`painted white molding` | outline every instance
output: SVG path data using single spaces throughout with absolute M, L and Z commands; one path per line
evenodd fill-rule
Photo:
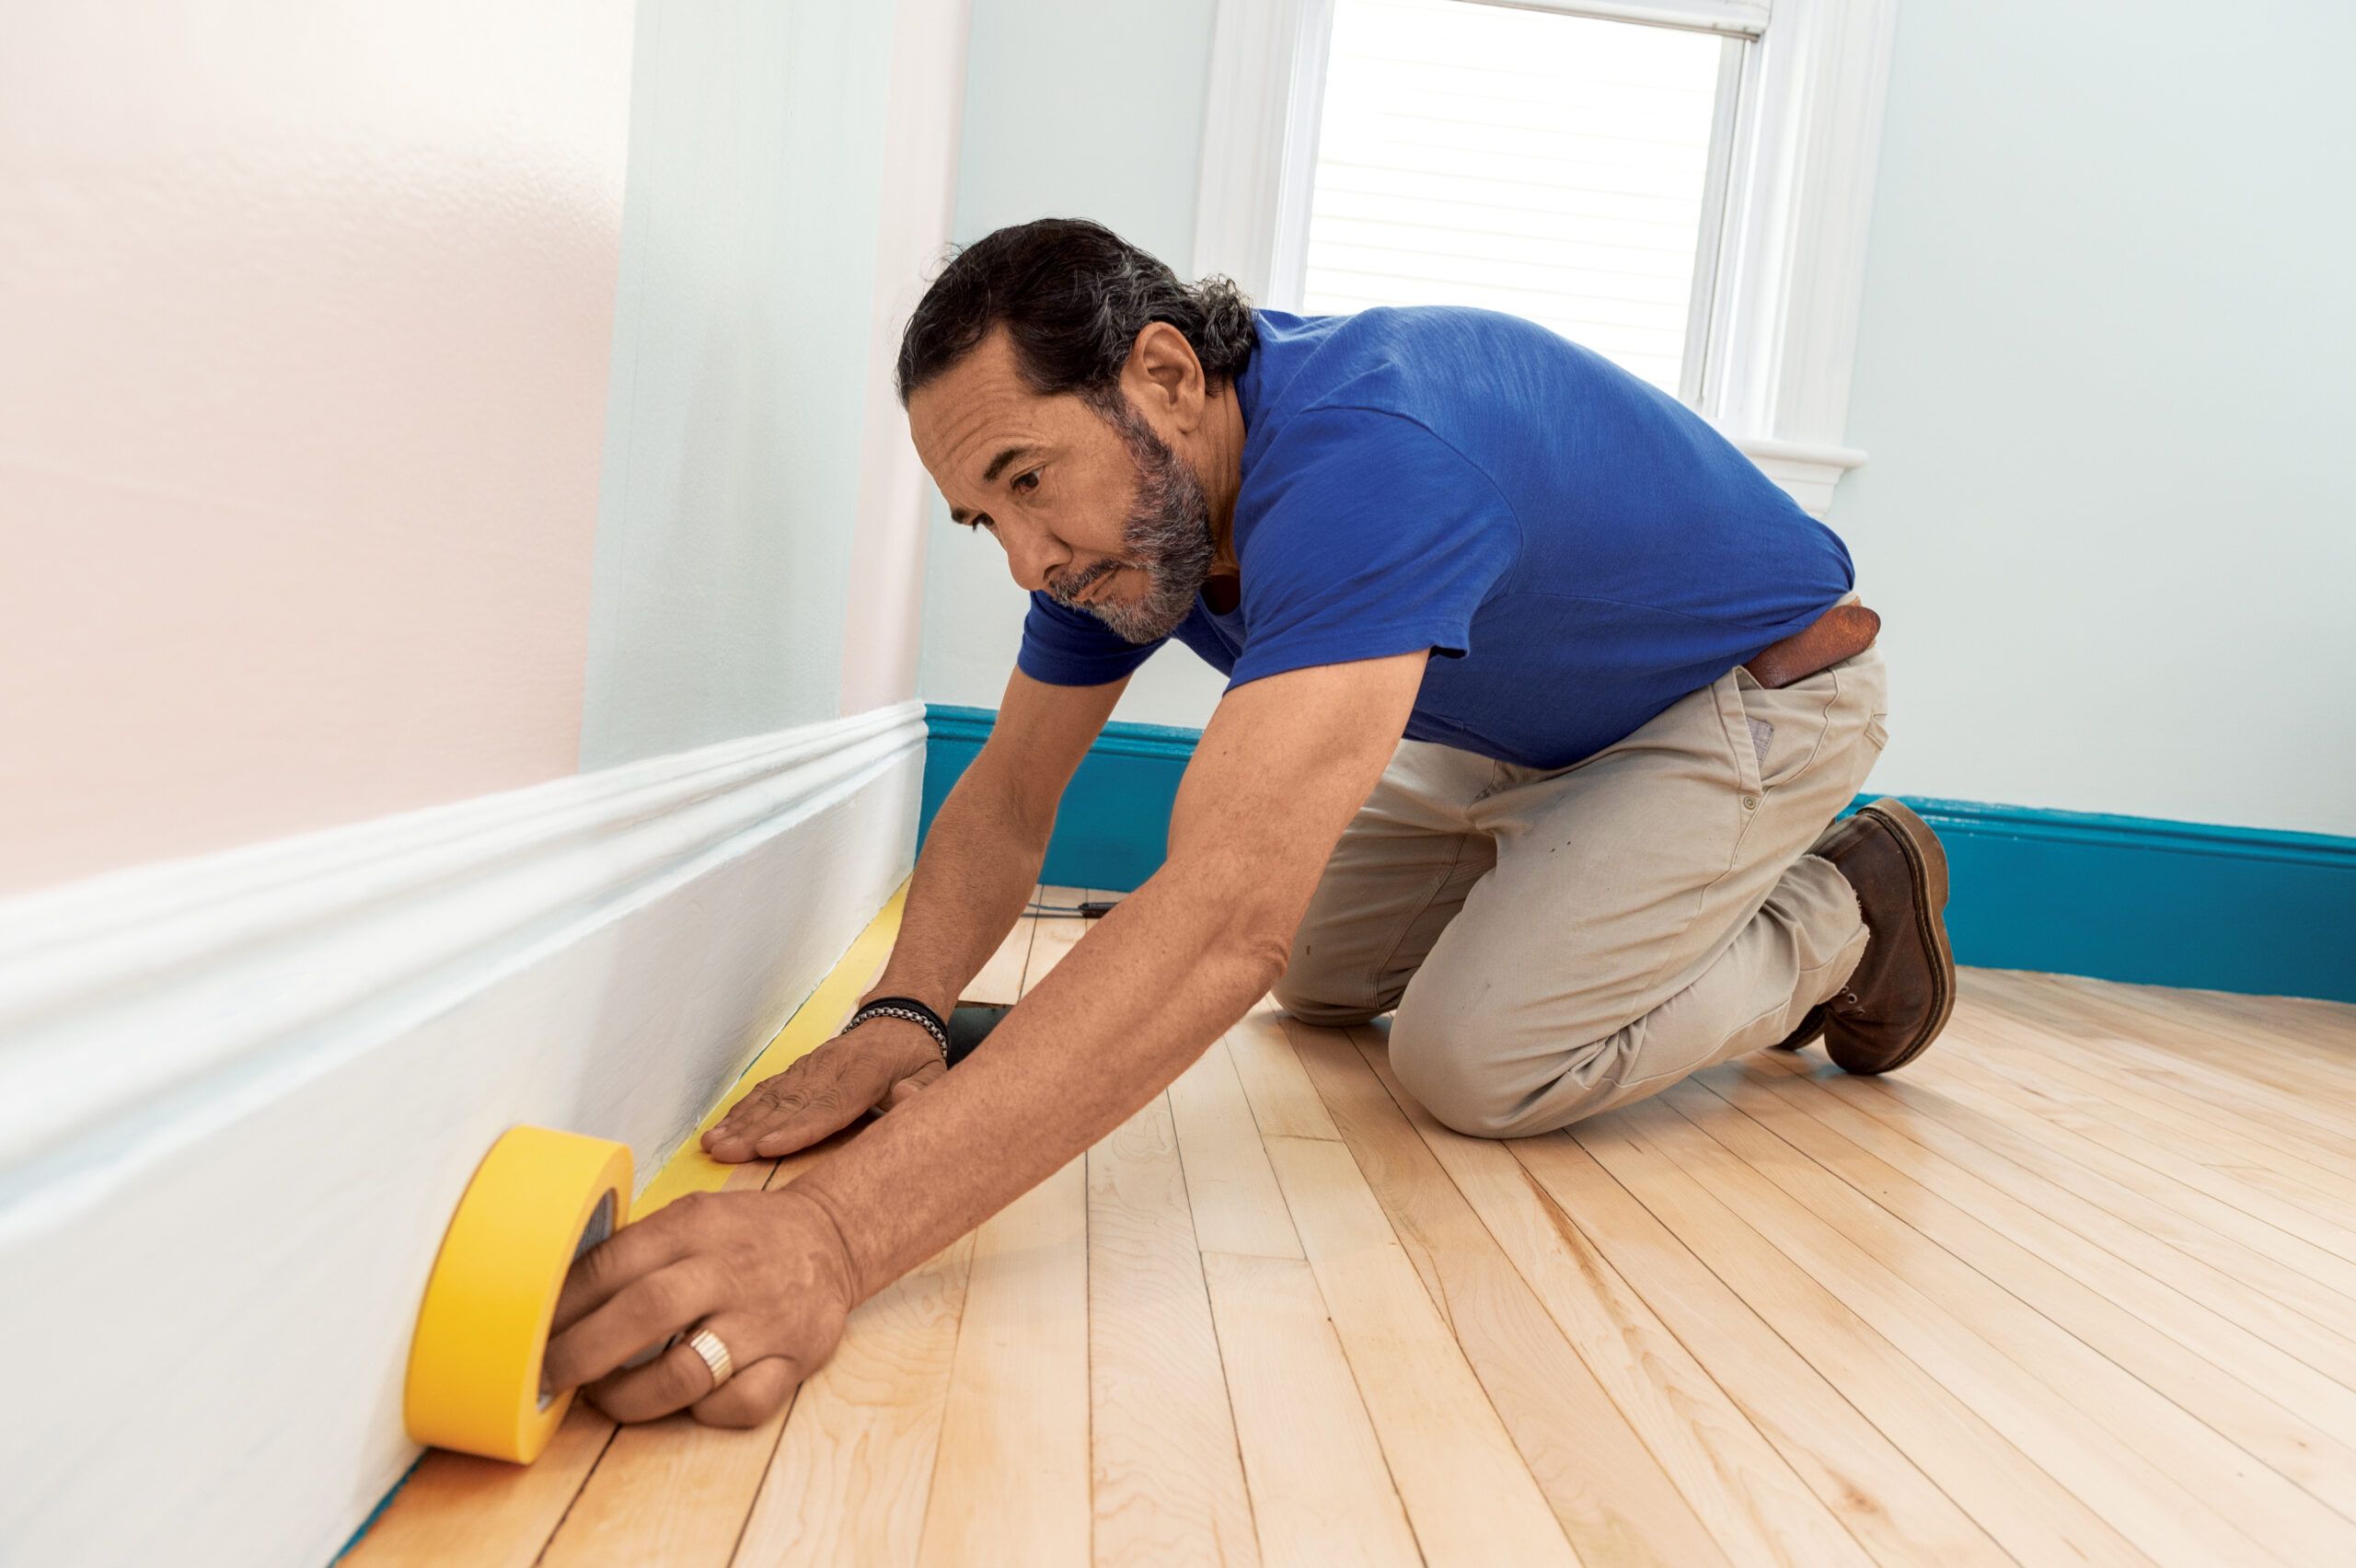
M 1704 405 L 1723 428 L 1784 442 L 1836 446 L 1843 441 L 1896 16 L 1896 0 L 1774 0 L 1773 21 L 1751 54 L 1743 86 L 1746 121 L 1731 190 L 1715 341 L 1723 344 Z
M 1218 0 L 1215 19 L 1196 198 L 1193 278 L 1222 273 L 1236 282 L 1253 301 L 1288 309 L 1298 306 L 1317 127 L 1322 111 L 1323 70 L 1335 0 Z
M 519 1122 L 561 1126 L 629 1143 L 643 1183 L 879 909 L 911 864 L 925 733 L 921 705 L 907 704 L 461 803 L 179 863 L 136 869 L 0 904 L 0 1342 L 40 1350 L 12 1358 L 0 1454 L 0 1537 L 12 1562 L 324 1563 L 415 1455 L 400 1425 L 400 1385 L 417 1299 L 456 1198 L 497 1133 Z
M 1839 476 L 1864 461 L 1843 441 L 1897 0 L 1465 0 L 1652 21 L 1756 37 L 1741 75 L 1737 151 L 1720 248 L 1703 402 L 1712 420 L 1816 514 L 1824 514 Z M 1197 197 L 1195 276 L 1224 271 L 1258 301 L 1298 308 L 1333 0 L 1220 0 L 1216 20 Z
M 1740 36 L 1758 36 L 1769 22 L 1773 0 L 1470 0 L 1470 3 L 1494 5 L 1509 8 L 1549 11 L 1594 18 L 1634 21 Z
M 1771 478 L 1788 492 L 1808 513 L 1821 519 L 1829 515 L 1834 490 L 1842 474 L 1865 463 L 1865 453 L 1853 448 L 1751 437 L 1733 439 L 1733 444 Z

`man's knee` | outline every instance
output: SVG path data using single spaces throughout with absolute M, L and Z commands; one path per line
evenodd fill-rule
M 1436 1028 L 1403 1005 L 1390 1033 L 1390 1064 L 1400 1082 L 1440 1124 L 1467 1136 L 1493 1138 L 1530 1136 L 1564 1126 L 1584 1113 L 1581 1101 L 1565 1104 L 1553 1081 L 1532 1088 L 1518 1084 L 1484 1043 L 1493 1044 L 1501 1035 L 1472 1017 L 1449 1019 L 1446 1027 Z
M 1329 950 L 1332 944 L 1316 940 L 1306 927 L 1295 938 L 1286 971 L 1272 990 L 1273 998 L 1291 1016 L 1303 1023 L 1322 1027 L 1345 1028 L 1364 1024 L 1397 1004 L 1397 997 L 1379 995 L 1363 965 L 1336 958 Z
M 1287 1013 L 1298 1020 L 1316 1027 L 1348 1028 L 1367 1023 L 1384 1010 L 1369 998 L 1336 996 L 1339 987 L 1319 984 L 1315 976 L 1304 975 L 1297 965 L 1279 980 L 1270 995 Z

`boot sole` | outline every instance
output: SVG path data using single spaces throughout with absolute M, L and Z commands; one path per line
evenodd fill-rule
M 1907 1049 L 1885 1062 L 1855 1068 L 1833 1059 L 1845 1070 L 1866 1077 L 1888 1072 L 1914 1059 L 1940 1035 L 1951 1016 L 1956 995 L 1955 966 L 1942 916 L 1949 893 L 1948 865 L 1944 848 L 1932 828 L 1909 808 L 1894 798 L 1882 798 L 1860 809 L 1859 815 L 1871 815 L 1895 837 L 1909 863 L 1913 889 L 1912 904 L 1918 935 L 1933 960 L 1934 1013 L 1919 1038 Z

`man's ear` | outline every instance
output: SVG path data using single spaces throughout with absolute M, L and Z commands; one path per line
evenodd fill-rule
M 1207 387 L 1200 362 L 1183 332 L 1168 322 L 1149 322 L 1138 335 L 1123 374 L 1124 391 L 1141 408 L 1151 409 L 1183 432 L 1191 432 L 1203 417 Z

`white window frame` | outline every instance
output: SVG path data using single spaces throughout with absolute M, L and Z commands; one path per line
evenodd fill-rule
M 1839 478 L 1865 460 L 1843 440 L 1897 0 L 1455 0 L 1692 29 L 1757 39 L 1743 55 L 1731 165 L 1717 245 L 1704 359 L 1689 382 L 1719 430 L 1815 514 L 1827 513 Z M 1225 273 L 1263 304 L 1299 308 L 1334 0 L 1218 0 L 1196 205 L 1193 276 Z

